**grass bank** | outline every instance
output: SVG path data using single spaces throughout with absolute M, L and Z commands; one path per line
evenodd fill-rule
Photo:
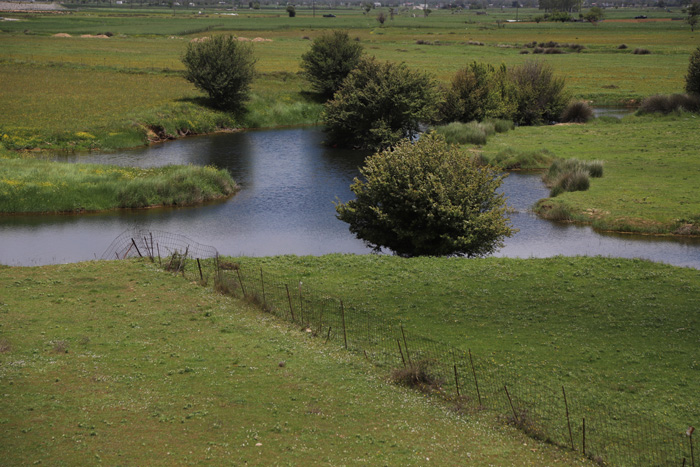
M 231 196 L 238 188 L 227 170 L 210 167 L 182 166 L 170 166 L 147 169 L 88 164 L 71 164 L 29 159 L 0 159 L 0 212 L 13 214 L 24 213 L 74 212 L 107 210 L 117 208 L 140 208 L 153 206 L 190 205 Z
M 536 210 L 545 217 L 557 220 L 569 220 L 591 224 L 595 229 L 653 234 L 700 235 L 700 195 L 695 188 L 700 162 L 697 157 L 697 149 L 700 145 L 700 134 L 697 130 L 700 118 L 692 113 L 667 116 L 629 116 L 620 120 L 605 118 L 597 119 L 587 124 L 560 125 L 537 127 L 519 127 L 513 131 L 492 136 L 483 148 L 483 155 L 488 160 L 495 160 L 503 155 L 513 157 L 514 153 L 522 155 L 526 161 L 540 161 L 540 168 L 547 168 L 552 157 L 564 159 L 575 158 L 588 161 L 602 160 L 604 164 L 604 176 L 592 180 L 589 190 L 562 194 L 539 202 Z
M 1 456 L 6 464 L 54 463 L 58 460 L 72 466 L 98 463 L 152 465 L 192 464 L 417 465 L 545 465 L 589 465 L 567 453 L 525 437 L 511 428 L 496 425 L 488 415 L 478 413 L 459 418 L 441 404 L 391 384 L 365 361 L 263 315 L 244 304 L 155 269 L 150 263 L 137 261 L 118 262 L 96 262 L 35 268 L 0 268 L 0 289 L 9 292 L 0 298 L 0 385 L 5 402 L 0 407 Z
M 508 371 L 516 381 L 521 377 L 553 388 L 566 387 L 567 396 L 579 406 L 590 407 L 607 416 L 632 423 L 640 416 L 673 427 L 680 433 L 689 425 L 698 426 L 700 415 L 694 389 L 700 382 L 700 362 L 697 357 L 700 325 L 700 272 L 646 261 L 611 258 L 488 259 L 432 258 L 407 259 L 373 255 L 331 255 L 322 257 L 235 258 L 244 268 L 258 275 L 261 266 L 270 280 L 274 277 L 292 284 L 303 282 L 308 294 L 337 297 L 344 301 L 347 309 L 356 307 L 403 325 L 409 334 L 425 336 L 472 352 L 477 362 L 485 362 Z

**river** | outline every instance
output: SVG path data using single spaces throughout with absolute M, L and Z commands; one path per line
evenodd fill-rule
M 318 255 L 335 252 L 365 254 L 371 251 L 348 231 L 347 225 L 335 218 L 334 200 L 346 201 L 354 197 L 349 187 L 363 161 L 363 154 L 324 147 L 323 134 L 319 127 L 242 132 L 188 138 L 148 147 L 113 153 L 62 156 L 60 160 L 139 166 L 144 167 L 171 164 L 211 165 L 227 168 L 242 190 L 230 199 L 197 207 L 115 211 L 104 213 L 71 215 L 12 216 L 0 217 L 0 263 L 10 265 L 38 265 L 98 259 L 115 238 L 126 229 L 136 228 L 165 231 L 182 234 L 202 244 L 214 246 L 224 255 L 268 256 L 285 254 Z M 548 195 L 537 174 L 516 174 L 507 177 L 502 188 L 514 210 L 511 220 L 518 231 L 495 256 L 528 258 L 533 257 L 592 255 L 647 259 L 700 269 L 700 239 L 668 239 L 640 236 L 599 234 L 589 227 L 545 221 L 528 211 L 537 200 Z

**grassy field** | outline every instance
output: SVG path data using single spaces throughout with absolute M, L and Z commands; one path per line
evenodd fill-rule
M 0 268 L 0 321 L 0 385 L 4 404 L 0 404 L 0 454 L 5 464 L 128 465 L 218 464 L 247 465 L 464 465 L 588 465 L 584 460 L 528 438 L 511 428 L 496 424 L 488 413 L 476 413 L 459 418 L 440 402 L 388 383 L 386 376 L 355 356 L 275 321 L 243 304 L 138 261 L 96 262 L 35 268 Z
M 246 270 L 255 273 L 262 267 L 267 277 L 274 277 L 293 285 L 301 281 L 311 295 L 340 297 L 349 307 L 356 307 L 403 325 L 409 334 L 425 336 L 464 350 L 471 349 L 478 361 L 491 360 L 495 366 L 503 365 L 511 373 L 555 388 L 565 385 L 571 400 L 623 418 L 642 415 L 680 430 L 700 424 L 700 412 L 693 389 L 700 383 L 700 362 L 697 357 L 700 316 L 700 272 L 645 261 L 610 258 L 488 259 L 433 258 L 407 259 L 385 256 L 330 255 L 322 257 L 235 258 Z
M 604 161 L 604 177 L 593 179 L 590 190 L 567 193 L 540 201 L 538 208 L 543 215 L 558 219 L 568 219 L 592 224 L 597 229 L 631 232 L 654 233 L 698 234 L 700 227 L 700 200 L 695 189 L 698 167 L 697 149 L 700 145 L 700 117 L 692 114 L 665 116 L 629 116 L 614 124 L 604 119 L 583 125 L 562 125 L 535 127 L 522 127 L 510 132 L 494 135 L 481 150 L 487 159 L 493 159 L 500 153 L 519 153 L 544 152 L 563 159 L 600 160 Z

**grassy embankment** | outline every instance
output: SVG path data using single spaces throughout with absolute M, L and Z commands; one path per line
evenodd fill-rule
M 374 10 L 367 16 L 356 10 L 333 10 L 337 18 L 310 17 L 312 12 L 300 9 L 298 18 L 288 18 L 278 10 L 245 11 L 236 17 L 215 14 L 198 15 L 188 12 L 143 11 L 141 16 L 125 16 L 123 11 L 101 9 L 67 15 L 15 15 L 23 21 L 3 23 L 0 38 L 0 74 L 4 84 L 0 90 L 4 110 L 0 125 L 5 148 L 106 149 L 146 144 L 150 129 L 165 137 L 214 131 L 218 128 L 275 126 L 319 122 L 321 106 L 306 94 L 307 85 L 298 73 L 300 57 L 310 44 L 309 39 L 332 27 L 346 28 L 364 44 L 367 52 L 381 59 L 405 61 L 409 66 L 428 71 L 446 83 L 458 68 L 472 60 L 512 66 L 536 56 L 520 54 L 523 44 L 533 41 L 575 43 L 586 46 L 582 52 L 545 56 L 559 74 L 565 77 L 573 96 L 604 104 L 636 102 L 654 93 L 671 93 L 681 91 L 689 54 L 696 45 L 696 38 L 682 21 L 670 21 L 674 13 L 644 11 L 669 20 L 656 22 L 617 21 L 641 13 L 633 10 L 607 11 L 611 20 L 595 25 L 583 23 L 538 23 L 498 24 L 499 20 L 511 19 L 514 11 L 492 12 L 483 17 L 467 11 L 453 15 L 446 11 L 436 11 L 426 18 L 403 12 L 380 27 Z M 272 40 L 254 43 L 260 75 L 254 84 L 247 114 L 235 116 L 211 110 L 204 105 L 203 96 L 178 75 L 182 68 L 179 58 L 189 38 L 223 32 Z M 613 221 L 597 220 L 599 228 L 630 229 L 664 233 L 681 225 L 676 220 L 693 220 L 692 182 L 677 176 L 668 187 L 657 182 L 658 198 L 680 207 L 674 192 L 677 188 L 692 197 L 678 215 L 669 211 L 666 219 L 644 209 L 631 213 L 611 214 Z M 668 138 L 672 146 L 686 144 L 678 137 L 686 121 L 658 123 L 658 129 L 670 124 Z M 579 193 L 564 195 L 556 203 L 568 202 L 570 218 L 586 219 L 571 202 Z M 627 185 L 641 186 L 638 172 L 625 171 Z M 536 135 L 561 130 L 532 128 L 532 145 L 541 147 Z M 80 34 L 96 34 L 108 31 L 116 35 L 108 39 L 80 38 Z M 632 131 L 612 143 L 634 145 Z M 534 18 L 541 11 L 520 9 L 520 19 Z M 604 206 L 590 206 L 582 201 L 583 210 L 614 211 Z M 648 48 L 652 55 L 636 55 L 631 52 L 638 47 Z M 675 160 L 677 156 L 662 145 L 663 154 Z M 72 38 L 51 37 L 57 33 L 72 33 Z M 554 151 L 559 158 L 570 152 L 566 149 Z M 604 132 L 619 136 L 619 132 L 612 127 Z M 526 133 L 521 129 L 500 139 Z M 657 207 L 627 203 L 624 207 Z M 588 193 L 597 193 L 599 182 Z M 520 150 L 519 142 L 508 145 Z M 622 217 L 633 219 L 629 222 L 619 222 Z M 685 158 L 690 171 L 695 167 Z M 93 138 L 80 137 L 88 132 Z
M 98 211 L 119 208 L 140 208 L 163 205 L 190 205 L 222 198 L 234 194 L 238 188 L 228 171 L 211 167 L 173 166 L 145 169 L 88 164 L 70 164 L 18 158 L 0 161 L 0 212 L 9 213 Z
M 96 262 L 35 268 L 0 268 L 0 316 L 0 384 L 3 402 L 0 406 L 0 454 L 7 465 L 38 463 L 160 465 L 186 464 L 423 465 L 588 465 L 570 454 L 527 438 L 513 429 L 495 424 L 488 414 L 478 413 L 459 418 L 438 402 L 391 384 L 365 361 L 263 316 L 239 301 L 224 297 L 139 261 Z
M 682 431 L 689 425 L 697 426 L 700 422 L 700 413 L 694 388 L 700 383 L 700 362 L 697 355 L 700 326 L 700 271 L 644 261 L 600 258 L 500 259 L 419 258 L 413 259 L 371 255 L 360 256 L 332 255 L 323 257 L 236 258 L 243 267 L 255 271 L 262 266 L 267 278 L 276 277 L 290 284 L 303 283 L 314 295 L 340 297 L 348 306 L 367 310 L 372 314 L 402 323 L 408 334 L 426 336 L 464 350 L 471 349 L 477 361 L 504 366 L 513 374 L 553 388 L 566 386 L 567 395 L 576 405 L 598 408 L 598 414 L 626 421 L 640 415 Z

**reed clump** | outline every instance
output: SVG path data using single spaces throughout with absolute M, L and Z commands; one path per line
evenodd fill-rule
M 588 190 L 590 186 L 590 178 L 598 178 L 603 176 L 603 162 L 598 160 L 594 161 L 583 161 L 573 158 L 564 160 L 558 159 L 553 162 L 548 171 L 543 178 L 544 182 L 550 187 L 550 197 L 555 197 L 560 194 L 565 192 L 584 191 Z

